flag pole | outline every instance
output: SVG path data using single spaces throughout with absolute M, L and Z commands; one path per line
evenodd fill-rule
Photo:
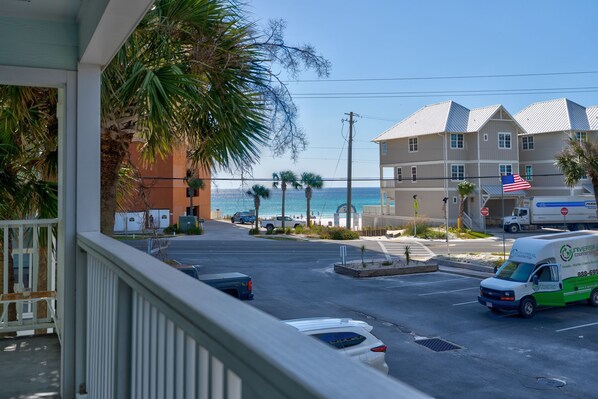
M 502 180 L 502 175 L 501 178 L 501 194 L 502 214 L 501 223 L 502 231 L 503 251 L 503 261 L 507 260 L 506 259 L 506 253 L 505 236 L 504 219 L 505 215 L 504 202 L 504 184 Z

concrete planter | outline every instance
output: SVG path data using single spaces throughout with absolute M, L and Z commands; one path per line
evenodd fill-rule
M 366 267 L 363 267 L 361 262 L 356 263 L 350 263 L 345 265 L 339 264 L 334 264 L 334 271 L 340 274 L 347 275 L 354 277 L 371 277 L 408 274 L 434 272 L 438 271 L 438 265 L 435 263 L 426 263 L 414 262 L 409 265 L 397 265 L 383 266 L 381 262 L 366 263 Z

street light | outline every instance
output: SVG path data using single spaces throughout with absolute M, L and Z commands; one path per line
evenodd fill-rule
M 442 200 L 444 204 L 443 206 L 445 215 L 445 230 L 447 250 L 447 254 L 450 258 L 449 240 L 448 225 L 448 197 L 444 197 Z
M 416 193 L 413 197 L 414 203 L 413 201 L 414 215 L 414 237 L 418 236 L 417 235 L 417 226 L 416 221 L 418 208 L 417 195 Z

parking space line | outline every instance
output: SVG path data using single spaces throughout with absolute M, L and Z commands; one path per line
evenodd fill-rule
M 395 285 L 384 287 L 382 288 L 385 289 L 397 288 L 410 287 L 420 286 L 438 283 L 456 281 L 467 279 L 469 279 L 469 277 L 465 277 L 461 278 L 455 278 L 444 280 L 440 280 L 436 281 L 419 283 L 409 284 Z
M 425 296 L 443 294 L 448 293 L 457 292 L 474 289 L 479 290 L 479 286 L 474 286 L 476 287 L 472 287 L 454 290 L 446 291 L 439 291 L 430 293 L 420 294 L 417 296 Z
M 476 301 L 463 302 L 463 303 L 452 304 L 452 306 L 458 306 L 470 304 L 478 303 L 477 299 Z
M 594 322 L 596 323 L 592 323 L 581 325 L 565 328 L 556 330 L 556 332 L 560 332 L 565 331 L 576 329 L 591 326 L 598 325 L 598 322 Z

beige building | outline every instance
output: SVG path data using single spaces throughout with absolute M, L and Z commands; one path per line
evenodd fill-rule
M 563 149 L 569 139 L 586 140 L 596 141 L 598 137 L 598 106 L 584 107 L 567 99 L 564 98 L 535 103 L 525 108 L 514 116 L 516 121 L 524 128 L 524 132 L 519 137 L 520 175 L 531 183 L 532 187 L 528 192 L 528 196 L 539 195 L 573 195 L 594 194 L 590 179 L 583 179 L 575 188 L 570 188 L 564 183 L 564 179 L 559 169 L 554 165 L 555 155 Z
M 465 180 L 473 182 L 476 186 L 474 194 L 466 200 L 464 221 L 467 226 L 476 229 L 483 228 L 485 220 L 480 214 L 481 207 L 487 207 L 491 210 L 487 221 L 498 221 L 503 214 L 500 178 L 501 174 L 517 173 L 520 169 L 518 150 L 518 136 L 525 131 L 502 105 L 497 105 L 470 110 L 452 100 L 424 107 L 372 140 L 380 145 L 381 207 L 365 207 L 363 217 L 364 225 L 378 226 L 403 224 L 407 221 L 413 220 L 416 206 L 418 211 L 418 218 L 426 218 L 430 223 L 443 224 L 447 218 L 450 224 L 456 224 L 460 201 L 456 187 L 459 182 Z M 523 191 L 504 194 L 504 212 L 509 213 L 519 197 L 526 196 Z M 449 199 L 445 215 L 444 198 Z

